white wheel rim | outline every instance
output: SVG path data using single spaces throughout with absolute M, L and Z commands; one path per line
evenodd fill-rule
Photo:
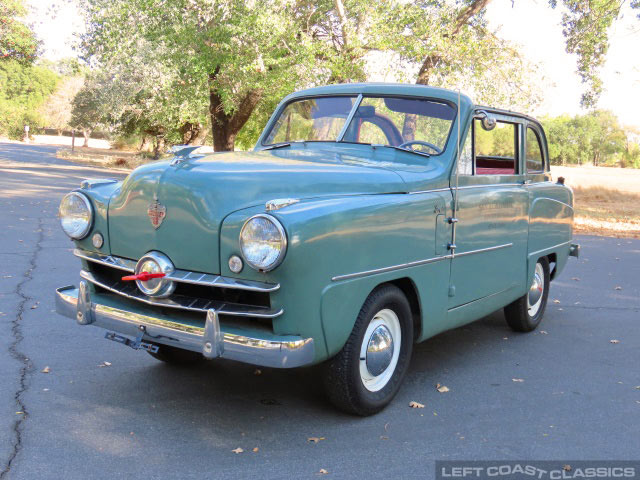
M 361 379 L 365 388 L 372 392 L 378 391 L 385 387 L 393 375 L 397 366 L 402 340 L 400 322 L 395 312 L 389 309 L 383 309 L 376 314 L 370 322 L 364 335 L 360 351 L 360 363 L 359 368 Z M 374 334 L 376 330 L 379 332 L 386 329 L 391 338 L 393 351 L 389 364 L 382 372 L 377 375 L 373 375 L 369 370 L 367 363 L 367 350 Z
M 538 312 L 542 304 L 544 293 L 545 284 L 544 279 L 544 271 L 541 263 L 537 263 L 535 268 L 534 277 L 527 296 L 527 301 L 528 313 L 530 317 L 534 317 Z M 535 299 L 533 303 L 531 302 L 531 298 Z

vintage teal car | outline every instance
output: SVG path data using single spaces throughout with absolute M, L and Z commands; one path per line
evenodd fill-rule
M 134 170 L 124 181 L 88 180 L 63 198 L 60 208 L 61 227 L 75 242 L 74 254 L 82 261 L 80 286 L 61 287 L 56 292 L 57 311 L 84 324 L 107 328 L 106 338 L 145 350 L 162 361 L 184 363 L 220 357 L 268 367 L 290 368 L 321 363 L 329 399 L 342 409 L 362 416 L 378 412 L 394 398 L 409 366 L 413 344 L 503 308 L 508 325 L 520 333 L 536 329 L 544 313 L 551 282 L 580 247 L 572 242 L 573 196 L 571 189 L 550 179 L 546 137 L 539 122 L 522 114 L 474 105 L 469 97 L 447 90 L 414 85 L 350 84 L 309 89 L 289 95 L 276 109 L 253 151 L 204 155 L 184 149 L 168 160 L 150 163 Z

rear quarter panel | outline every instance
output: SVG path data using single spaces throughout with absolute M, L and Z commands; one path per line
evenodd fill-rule
M 555 253 L 556 259 L 556 265 L 554 276 L 561 272 L 568 258 L 570 244 L 573 234 L 572 229 L 574 212 L 573 207 L 573 193 L 569 187 L 548 181 L 540 181 L 529 186 L 530 198 L 530 211 L 528 253 L 528 281 L 532 279 L 536 261 L 539 257 Z

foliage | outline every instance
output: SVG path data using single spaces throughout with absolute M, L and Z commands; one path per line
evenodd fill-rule
M 472 95 L 478 103 L 513 109 L 528 110 L 540 102 L 541 97 L 539 76 L 535 67 L 519 54 L 518 47 L 500 38 L 488 28 L 484 15 L 487 0 L 474 0 L 466 2 L 451 3 L 434 0 L 418 0 L 399 4 L 383 27 L 390 32 L 385 36 L 394 42 L 390 47 L 398 56 L 399 61 L 394 66 L 397 81 L 412 82 L 417 76 L 417 83 L 450 88 L 458 88 Z M 419 66 L 418 72 L 412 65 Z
M 0 61 L 0 134 L 6 134 L 13 138 L 22 138 L 24 125 L 28 124 L 32 129 L 42 125 L 42 120 L 38 110 L 45 100 L 55 89 L 59 77 L 53 72 L 43 67 L 26 65 L 19 61 L 6 59 Z
M 27 64 L 34 61 L 38 53 L 39 43 L 31 29 L 25 24 L 20 19 L 26 15 L 26 10 L 23 0 L 0 0 L 0 59 L 13 59 Z
M 83 0 L 89 28 L 82 41 L 86 58 L 109 70 L 149 65 L 158 69 L 160 74 L 148 76 L 171 89 L 147 89 L 149 102 L 166 107 L 157 117 L 168 132 L 174 132 L 182 122 L 206 124 L 207 115 L 211 118 L 216 149 L 233 148 L 235 141 L 245 148 L 252 146 L 274 107 L 283 96 L 297 89 L 321 84 L 367 80 L 367 63 L 371 52 L 387 52 L 406 66 L 418 62 L 434 51 L 440 52 L 443 60 L 433 78 L 433 85 L 473 85 L 482 101 L 511 105 L 535 104 L 535 91 L 525 80 L 529 67 L 518 55 L 516 49 L 507 45 L 486 29 L 483 19 L 470 21 L 454 39 L 450 38 L 452 19 L 456 19 L 459 7 L 453 4 L 424 0 L 414 3 L 390 1 L 372 2 L 361 0 L 253 0 L 249 2 L 237 0 Z M 136 54 L 141 50 L 146 52 L 144 56 Z M 461 79 L 472 79 L 470 84 Z
M 566 38 L 566 52 L 578 54 L 578 72 L 583 82 L 587 84 L 588 88 L 587 92 L 583 94 L 581 104 L 585 107 L 594 107 L 603 89 L 602 81 L 599 76 L 599 71 L 605 61 L 609 46 L 608 31 L 612 24 L 620 15 L 625 1 L 613 0 L 561 0 L 566 10 L 562 15 L 563 34 Z M 630 4 L 631 8 L 640 9 L 640 1 L 632 0 Z M 558 0 L 549 0 L 550 5 L 555 8 Z
M 615 115 L 611 111 L 597 110 L 586 114 L 570 117 L 566 115 L 553 118 L 544 118 L 542 122 L 548 138 L 550 159 L 552 164 L 558 165 L 575 164 L 581 165 L 586 164 L 619 166 L 640 168 L 640 147 L 637 142 L 637 136 L 633 130 L 621 128 Z

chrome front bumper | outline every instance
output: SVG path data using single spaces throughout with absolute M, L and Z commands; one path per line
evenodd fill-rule
M 86 282 L 81 281 L 78 289 L 73 285 L 56 289 L 56 310 L 59 314 L 75 319 L 81 325 L 94 325 L 126 335 L 136 337 L 143 328 L 145 333 L 143 339 L 148 342 L 165 344 L 192 351 L 200 352 L 207 358 L 221 357 L 256 365 L 280 368 L 290 368 L 311 364 L 314 358 L 314 344 L 312 338 L 305 339 L 293 336 L 266 336 L 262 338 L 249 337 L 238 333 L 221 331 L 218 315 L 215 310 L 208 310 L 204 328 L 176 322 L 154 316 L 131 312 L 120 307 L 103 304 L 93 301 Z

